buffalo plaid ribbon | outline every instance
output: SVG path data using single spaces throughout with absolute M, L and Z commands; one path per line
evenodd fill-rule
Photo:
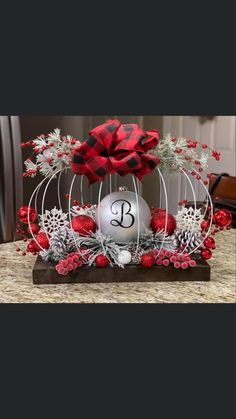
M 150 149 L 154 147 L 158 142 L 158 130 L 153 130 L 146 132 L 136 124 L 121 124 L 119 120 L 108 120 L 107 122 L 94 128 L 89 133 L 89 138 L 73 151 L 71 166 L 73 172 L 80 175 L 85 174 L 88 178 L 90 184 L 103 179 L 107 174 L 118 173 L 121 177 L 131 173 L 137 176 L 139 180 L 142 180 L 143 176 L 151 172 L 157 165 L 160 161 L 156 156 L 145 153 Z

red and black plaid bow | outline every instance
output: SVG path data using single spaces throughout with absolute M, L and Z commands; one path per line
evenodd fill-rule
M 98 180 L 102 180 L 107 174 L 116 173 L 122 176 L 132 173 L 142 180 L 143 176 L 152 171 L 159 163 L 159 159 L 155 155 L 146 154 L 147 151 L 158 143 L 158 130 L 153 130 L 146 132 L 136 124 L 126 124 L 122 125 L 119 120 L 110 120 L 105 123 L 96 127 L 89 133 L 89 137 L 84 143 L 74 150 L 72 159 L 71 166 L 73 172 L 80 175 L 85 174 L 88 178 L 90 183 L 94 183 Z

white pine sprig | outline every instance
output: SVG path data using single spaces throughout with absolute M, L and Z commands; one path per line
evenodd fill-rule
M 89 267 L 94 264 L 97 256 L 103 253 L 105 253 L 112 267 L 114 263 L 119 267 L 124 268 L 124 265 L 120 262 L 118 258 L 120 251 L 125 249 L 127 246 L 118 245 L 111 237 L 103 235 L 99 230 L 94 233 L 91 233 L 90 236 L 81 236 L 76 239 L 76 242 L 79 247 L 85 247 L 90 250 L 91 253 L 87 263 Z
M 146 228 L 143 233 L 141 233 L 139 241 L 139 248 L 141 252 L 150 250 L 159 249 L 162 247 L 166 249 L 167 250 L 174 250 L 176 246 L 175 246 L 173 237 L 168 235 L 164 230 L 160 230 L 155 233 L 150 229 Z M 130 248 L 133 252 L 136 248 L 136 242 L 133 242 Z
M 173 139 L 173 137 L 169 134 L 163 137 L 165 138 L 159 140 L 158 144 L 152 149 L 150 153 L 156 155 L 160 159 L 160 163 L 158 167 L 164 172 L 168 174 L 175 173 L 179 173 L 181 168 L 190 171 L 196 171 L 196 166 L 195 161 L 200 162 L 200 165 L 203 170 L 207 170 L 207 163 L 209 158 L 209 154 L 204 152 L 200 149 L 201 145 L 199 144 L 194 148 L 189 148 L 188 145 L 189 144 L 187 139 L 182 137 Z M 177 150 L 181 150 L 179 154 Z
M 25 159 L 24 165 L 25 163 L 26 170 L 27 172 L 34 171 L 35 171 L 36 174 L 37 170 L 37 164 L 32 161 L 33 160 L 28 159 L 26 161 Z
M 78 140 L 77 140 L 70 135 L 62 136 L 60 133 L 60 129 L 57 128 L 46 136 L 42 135 L 33 140 L 33 149 L 36 154 L 35 163 L 31 159 L 27 159 L 24 163 L 26 168 L 26 175 L 28 176 L 35 177 L 38 172 L 44 176 L 51 176 L 58 170 L 69 167 L 72 157 L 73 149 L 79 146 L 82 143 Z

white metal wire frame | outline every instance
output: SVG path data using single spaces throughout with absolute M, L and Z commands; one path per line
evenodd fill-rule
M 38 210 L 38 194 L 44 184 L 45 188 L 43 192 L 41 207 L 41 214 L 44 214 L 45 200 L 47 192 L 52 180 L 57 176 L 57 197 L 59 208 L 62 209 L 61 200 L 60 182 L 62 174 L 65 169 L 59 169 L 53 176 L 49 176 L 45 178 L 37 185 L 30 198 L 28 206 L 31 207 L 34 198 L 34 206 L 37 212 Z M 165 242 L 167 237 L 168 211 L 168 197 L 165 179 L 159 168 L 156 169 L 159 177 L 160 187 L 160 205 L 162 205 L 162 196 L 164 195 L 164 208 L 166 211 L 164 232 L 162 242 L 157 254 L 158 255 L 165 246 Z M 200 243 L 186 255 L 190 255 L 200 248 L 206 237 L 208 237 L 210 233 L 213 219 L 213 206 L 210 194 L 204 183 L 200 179 L 200 183 L 206 192 L 207 199 L 204 217 L 209 206 L 210 206 L 210 220 L 208 229 L 206 232 L 205 236 Z M 133 185 L 136 198 L 137 212 L 137 227 L 136 254 L 137 256 L 139 250 L 140 230 L 140 212 L 138 196 L 139 196 L 140 186 L 135 176 L 132 176 Z M 181 175 L 183 175 L 185 180 L 184 192 L 185 200 L 187 193 L 187 182 L 189 185 L 193 198 L 193 202 L 195 213 L 197 208 L 195 191 L 191 180 L 187 173 L 181 168 Z M 71 203 L 75 180 L 78 175 L 74 175 L 71 181 L 69 189 L 68 211 L 70 224 L 72 220 Z M 100 231 L 100 224 L 101 226 L 100 217 L 100 205 L 103 185 L 103 181 L 101 181 L 98 193 L 98 227 Z M 30 210 L 28 210 L 28 218 L 29 230 L 31 235 L 41 250 L 45 250 L 43 248 L 37 240 L 32 231 L 30 223 Z M 81 176 L 79 189 L 80 201 L 83 205 L 84 202 L 83 197 L 83 176 Z M 76 236 L 72 228 L 72 232 L 77 250 L 83 259 L 83 254 L 81 253 L 78 245 L 77 244 Z M 110 174 L 109 183 L 109 189 L 112 193 L 112 185 L 111 176 Z M 106 251 L 102 243 L 103 253 L 106 254 Z M 42 223 L 44 226 L 44 221 L 42 218 Z M 47 238 L 49 237 L 45 229 Z

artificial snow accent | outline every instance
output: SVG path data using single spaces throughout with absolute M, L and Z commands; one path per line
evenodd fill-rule
M 41 228 L 41 230 L 46 232 L 47 234 L 51 234 L 57 231 L 63 227 L 64 227 L 68 226 L 69 222 L 67 219 L 67 213 L 63 213 L 62 209 L 58 210 L 55 206 L 52 210 L 46 210 L 44 214 L 40 215 L 39 216 L 40 220 L 39 224 Z
M 183 206 L 182 207 L 178 212 L 175 218 L 176 218 L 177 226 L 177 230 L 198 231 L 202 230 L 201 229 L 201 221 L 202 223 L 204 217 L 202 213 L 201 214 L 201 209 L 196 209 L 196 210 L 192 207 L 186 208 L 188 207 Z

